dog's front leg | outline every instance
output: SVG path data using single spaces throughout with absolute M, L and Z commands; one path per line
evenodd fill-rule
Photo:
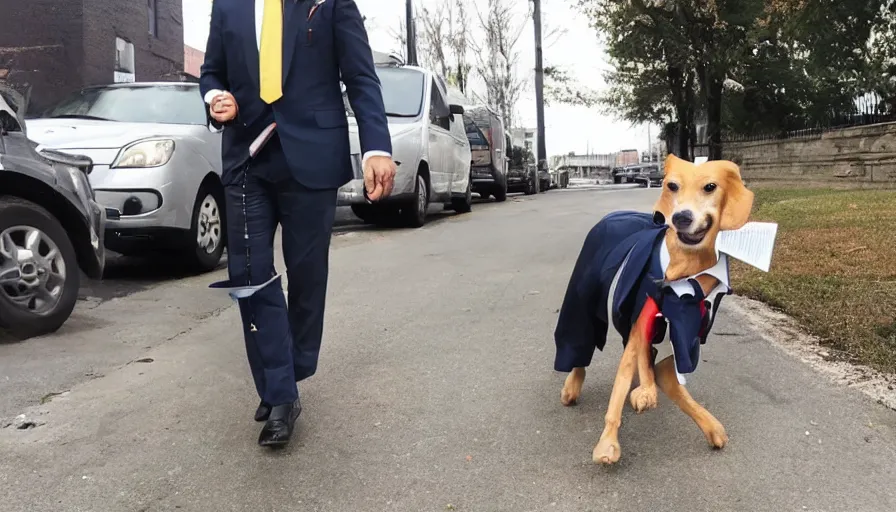
M 641 318 L 629 339 L 629 344 L 635 345 L 635 353 L 639 382 L 639 386 L 632 390 L 630 394 L 630 402 L 633 409 L 639 413 L 657 407 L 657 391 L 653 366 L 655 354 L 655 350 L 650 344 L 651 340 L 648 339 L 642 326 L 644 322 L 650 321 L 654 319 Z
M 669 356 L 656 365 L 656 375 L 659 386 L 668 397 L 686 414 L 696 423 L 703 433 L 711 446 L 718 449 L 724 448 L 729 440 L 724 427 L 717 419 L 702 406 L 694 400 L 684 386 L 680 384 L 676 375 L 674 357 Z
M 565 380 L 564 385 L 561 391 L 561 403 L 565 406 L 571 406 L 576 404 L 580 396 L 586 372 L 584 367 L 575 367 Z
M 618 439 L 618 431 L 621 425 L 621 417 L 626 395 L 630 388 L 636 364 L 636 344 L 629 342 L 626 346 L 621 359 L 612 390 L 607 411 L 605 417 L 605 426 L 599 441 L 593 451 L 593 461 L 602 464 L 611 464 L 617 462 L 622 454 Z

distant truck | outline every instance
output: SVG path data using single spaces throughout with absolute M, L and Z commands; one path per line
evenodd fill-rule
M 621 150 L 618 154 L 616 164 L 619 167 L 624 167 L 637 164 L 640 162 L 640 158 L 639 153 L 637 149 L 627 149 Z

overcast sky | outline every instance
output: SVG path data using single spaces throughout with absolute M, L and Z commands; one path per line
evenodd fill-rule
M 648 144 L 648 126 L 632 127 L 629 123 L 618 120 L 595 109 L 567 106 L 553 105 L 545 108 L 546 142 L 548 155 L 563 154 L 573 151 L 582 155 L 588 148 L 593 153 L 606 153 L 628 148 L 646 149 Z M 572 7 L 574 0 L 543 0 L 544 23 L 548 29 L 562 26 L 567 30 L 549 46 L 544 49 L 545 64 L 563 67 L 580 82 L 596 89 L 604 88 L 602 75 L 607 66 L 605 57 L 593 29 L 589 27 L 586 19 Z M 390 51 L 397 49 L 393 34 L 404 18 L 404 0 L 356 0 L 361 11 L 368 19 L 367 25 L 372 47 L 377 50 Z M 210 0 L 183 0 L 185 44 L 204 50 L 208 32 Z M 526 27 L 518 44 L 521 56 L 517 72 L 522 76 L 531 78 L 534 65 L 534 32 L 530 21 Z M 529 83 L 517 107 L 519 120 L 528 127 L 535 127 L 534 83 Z M 417 5 L 436 5 L 440 0 L 415 0 Z M 518 6 L 523 14 L 525 7 L 524 0 L 509 0 Z M 658 127 L 654 126 L 650 130 L 653 137 L 657 136 Z M 475 26 L 470 28 L 477 36 L 480 30 Z

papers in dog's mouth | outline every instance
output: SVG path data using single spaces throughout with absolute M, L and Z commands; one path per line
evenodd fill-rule
M 757 268 L 765 272 L 769 271 L 778 228 L 778 223 L 756 222 L 749 222 L 739 230 L 720 231 L 716 240 L 716 250 Z

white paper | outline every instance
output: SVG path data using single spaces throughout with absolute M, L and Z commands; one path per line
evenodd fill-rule
M 695 165 L 699 165 L 708 161 L 708 157 L 695 157 L 694 162 Z
M 235 301 L 251 297 L 253 295 L 258 291 L 266 287 L 276 281 L 279 282 L 281 275 L 277 274 L 270 279 L 262 284 L 245 286 L 227 287 L 219 286 L 226 283 L 227 281 L 213 284 L 211 288 L 224 291 Z
M 265 128 L 262 132 L 250 145 L 249 151 L 250 157 L 254 158 L 271 137 L 275 128 L 276 128 L 276 123 L 272 123 Z
M 778 227 L 778 223 L 749 222 L 739 230 L 725 231 L 720 231 L 716 241 L 716 249 L 765 272 L 769 272 Z

